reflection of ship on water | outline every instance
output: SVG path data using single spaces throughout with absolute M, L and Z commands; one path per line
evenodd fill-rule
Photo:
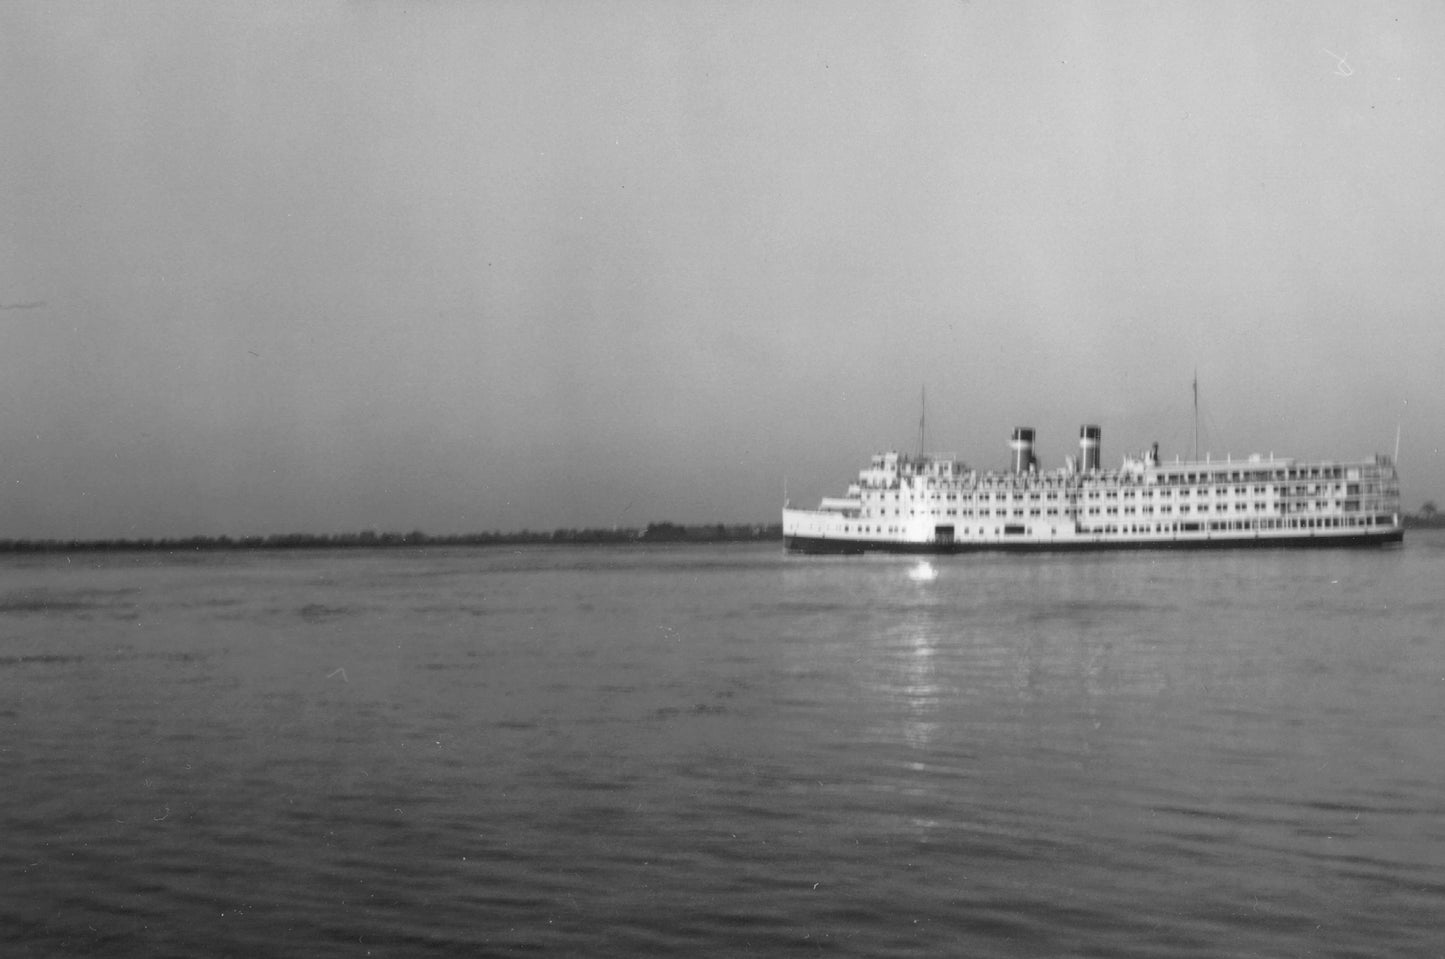
M 927 630 L 920 629 L 909 634 L 906 639 L 902 694 L 906 713 L 903 720 L 903 737 L 910 746 L 920 748 L 927 746 L 938 728 L 937 716 L 941 690 L 936 680 L 936 647 Z
M 916 751 L 908 762 L 935 763 L 927 754 L 941 747 L 947 752 L 998 720 L 996 708 L 1002 701 L 1019 717 L 1049 717 L 1056 708 L 1069 711 L 1081 724 L 1066 724 L 1041 736 L 1063 734 L 1068 743 L 1090 738 L 1099 725 L 1139 701 L 1153 701 L 1181 679 L 1170 648 L 1144 638 L 1158 635 L 1159 617 L 1168 620 L 1168 605 L 1086 597 L 1084 582 L 1092 582 L 1098 568 L 1037 558 L 1012 564 L 1006 576 L 996 565 L 971 559 L 932 561 L 938 580 L 901 590 L 892 623 L 880 624 L 868 641 L 866 697 L 886 706 L 873 735 Z M 896 589 L 914 566 L 895 567 L 895 574 L 885 579 Z M 1010 595 L 1027 593 L 1029 601 L 1009 601 Z M 868 563 L 897 564 L 881 557 Z M 982 580 L 970 576 L 981 571 L 986 571 Z
M 874 738 L 906 745 L 911 750 L 927 750 L 940 732 L 941 714 L 947 707 L 947 692 L 940 682 L 938 657 L 947 629 L 939 607 L 924 599 L 919 605 L 905 611 L 869 641 L 863 692 L 868 700 L 882 707 L 877 719 L 879 724 L 869 735 Z M 914 756 L 907 760 L 914 766 L 922 757 Z M 911 567 L 906 574 L 911 578 L 914 571 Z
M 926 561 L 921 561 L 910 569 L 908 575 L 910 579 L 916 582 L 930 582 L 936 579 L 938 575 L 938 570 L 930 563 Z
M 779 562 L 778 571 L 792 611 L 813 621 L 814 640 L 783 646 L 798 675 L 826 676 L 851 688 L 848 695 L 857 703 L 849 741 L 888 750 L 902 777 L 887 788 L 898 793 L 939 785 L 933 779 L 981 759 L 973 745 L 1010 730 L 1030 747 L 1094 749 L 1099 730 L 1181 681 L 1172 645 L 1156 641 L 1172 615 L 1167 597 L 1137 601 L 1096 593 L 1116 576 L 1133 582 L 1143 563 L 1080 563 L 1039 555 L 1000 563 L 970 556 L 922 559 L 938 574 L 931 582 L 911 578 L 922 558 L 875 555 L 849 561 L 832 558 Z M 1276 562 L 1254 554 L 1247 562 Z

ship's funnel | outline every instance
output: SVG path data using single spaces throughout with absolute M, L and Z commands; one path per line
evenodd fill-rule
M 1035 431 L 1030 427 L 1020 427 L 1014 429 L 1010 444 L 1012 452 L 1012 468 L 1015 473 L 1027 473 L 1036 466 L 1033 450 Z
M 1094 472 L 1100 470 L 1100 450 L 1101 432 L 1100 427 L 1092 425 L 1081 426 L 1080 437 L 1080 470 L 1084 473 Z

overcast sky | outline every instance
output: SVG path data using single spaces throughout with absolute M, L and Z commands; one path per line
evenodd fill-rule
M 1445 497 L 1445 205 L 1445 4 L 1297 4 L 553 2 L 490 3 L 3 3 L 0 24 L 0 538 L 412 530 L 434 532 L 777 519 L 785 477 L 795 502 L 839 492 L 874 451 L 916 446 L 920 388 L 928 387 L 928 445 L 985 468 L 1006 465 L 1011 428 L 1035 426 L 1045 468 L 1076 450 L 1079 424 L 1100 424 L 1106 463 L 1158 439 L 1165 457 L 1190 453 L 1195 369 L 1210 454 L 1358 458 L 1393 450 L 1398 426 L 1405 506 Z

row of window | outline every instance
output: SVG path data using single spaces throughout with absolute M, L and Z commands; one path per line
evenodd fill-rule
M 1391 516 L 1371 514 L 1331 517 L 1256 518 L 1244 520 L 1216 520 L 1204 522 L 1107 525 L 1080 530 L 1086 533 L 1119 534 L 1124 533 L 1157 534 L 1183 532 L 1351 528 L 1392 525 L 1393 520 Z M 873 535 L 901 535 L 906 531 L 903 526 L 863 525 L 844 525 L 844 534 Z M 961 536 L 976 535 L 982 537 L 1003 534 L 1005 528 L 995 527 L 991 530 L 981 526 L 974 529 L 964 527 L 958 531 Z M 1024 533 L 1024 526 L 1011 526 L 1006 529 L 1010 532 Z
M 1203 471 L 1193 471 L 1158 474 L 1158 481 L 1163 484 L 1175 485 L 1202 482 L 1228 482 L 1287 481 L 1317 479 L 1342 479 L 1352 475 L 1357 477 L 1361 471 L 1357 467 L 1329 466 L 1314 466 L 1312 467 Z
M 1216 499 L 1228 496 L 1243 497 L 1250 495 L 1263 496 L 1272 493 L 1283 496 L 1297 496 L 1338 495 L 1348 492 L 1344 486 L 1325 487 L 1312 484 L 1277 490 L 1271 487 L 1241 487 L 1185 488 L 1176 491 L 1180 498 L 1205 498 L 1211 495 Z M 952 502 L 971 499 L 976 502 L 1057 502 L 1061 497 L 1057 491 L 1042 492 L 1032 491 L 1027 493 L 932 493 L 919 496 L 919 500 Z M 1064 494 L 1062 498 L 1068 502 L 1076 499 L 1097 500 L 1173 498 L 1177 493 L 1174 489 L 1089 490 L 1074 494 Z M 899 493 L 888 493 L 875 497 L 880 500 L 899 500 Z M 1360 488 L 1356 485 L 1349 488 L 1350 495 L 1357 494 Z M 866 499 L 875 499 L 874 494 L 865 494 Z M 1366 487 L 1366 494 L 1375 492 L 1373 488 Z
M 1319 467 L 1197 471 L 1156 474 L 1154 485 L 1165 487 L 1258 484 L 1342 480 L 1358 481 L 1363 478 L 1379 479 L 1377 472 L 1351 467 Z M 1106 478 L 1087 478 L 1035 479 L 1031 481 L 1071 488 L 1080 483 L 1086 488 L 1101 482 L 1132 484 L 1141 482 L 1141 478 L 1125 474 L 1111 474 Z M 861 472 L 859 479 L 866 488 L 899 488 L 899 475 L 889 470 Z M 1015 489 L 1020 481 L 1018 476 L 1009 474 L 1004 476 L 986 475 L 977 479 L 978 485 L 985 489 Z M 930 489 L 939 484 L 947 485 L 955 477 L 963 478 L 962 472 L 948 471 L 928 476 L 924 481 Z
M 1258 502 L 1180 504 L 1177 508 L 1178 514 L 1185 515 L 1195 512 L 1200 514 L 1254 511 L 1260 513 L 1282 510 L 1286 512 L 1324 512 L 1337 505 L 1349 513 L 1359 510 L 1359 502 L 1354 500 L 1337 503 L 1325 500 L 1284 504 Z M 1011 508 L 997 507 L 992 509 L 952 508 L 933 511 L 933 515 L 952 517 L 1031 517 L 1060 515 L 1060 509 L 1055 506 L 1044 508 L 1037 506 L 1024 507 L 1015 505 Z M 1153 515 L 1157 511 L 1153 505 L 1127 506 L 1089 506 L 1081 510 L 1073 507 L 1065 507 L 1062 515 L 1074 515 L 1079 512 L 1089 516 L 1108 515 Z M 1160 515 L 1172 515 L 1177 507 L 1165 503 L 1156 508 Z M 903 516 L 903 509 L 885 510 L 877 511 L 879 516 Z M 916 516 L 920 511 L 909 509 L 908 516 Z M 870 509 L 864 515 L 873 515 Z

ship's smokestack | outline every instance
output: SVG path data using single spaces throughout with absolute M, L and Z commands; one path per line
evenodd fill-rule
M 1080 465 L 1081 472 L 1087 473 L 1098 471 L 1100 467 L 1100 451 L 1101 431 L 1099 427 L 1094 425 L 1081 426 L 1080 437 L 1081 460 Z
M 1019 427 L 1014 429 L 1010 444 L 1013 455 L 1012 460 L 1012 468 L 1015 473 L 1027 473 L 1036 466 L 1033 450 L 1035 431 L 1030 427 Z

